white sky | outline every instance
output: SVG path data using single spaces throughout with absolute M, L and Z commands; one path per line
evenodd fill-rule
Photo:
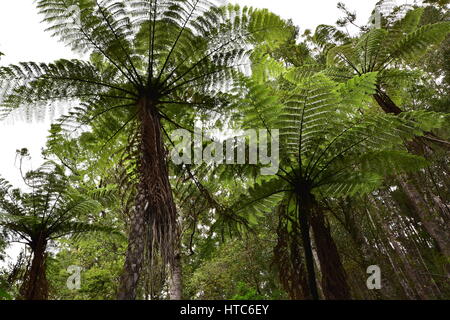
M 45 26 L 40 23 L 41 19 L 37 14 L 34 3 L 29 0 L 0 0 L 0 51 L 5 54 L 0 60 L 0 65 L 5 65 L 22 61 L 50 62 L 60 58 L 80 58 L 55 39 L 51 38 L 49 33 L 44 32 Z M 29 149 L 33 159 L 32 163 L 28 163 L 28 168 L 36 168 L 41 162 L 40 152 L 45 143 L 49 123 L 27 123 L 19 121 L 12 122 L 0 122 L 0 175 L 19 186 L 20 180 L 19 171 L 15 162 L 16 150 L 25 147 Z M 320 24 L 334 24 L 341 15 L 336 6 L 339 0 L 234 0 L 235 3 L 263 8 L 267 8 L 284 18 L 293 20 L 296 25 L 300 26 L 302 32 L 308 28 L 313 29 Z M 371 12 L 378 0 L 342 0 L 352 11 L 356 11 L 358 15 L 358 24 L 365 24 L 368 20 Z M 398 0 L 397 3 L 402 4 L 409 1 L 403 0 Z M 16 250 L 9 250 L 13 257 Z

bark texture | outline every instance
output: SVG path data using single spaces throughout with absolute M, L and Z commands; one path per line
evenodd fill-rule
M 423 227 L 427 232 L 435 241 L 440 251 L 446 256 L 450 257 L 450 232 L 448 224 L 444 221 L 442 219 L 436 210 L 435 203 L 430 199 L 428 202 L 422 191 L 421 193 L 412 180 L 414 178 L 403 176 L 399 178 L 400 184 L 410 204 L 414 211 L 414 214 L 418 217 L 421 222 Z
M 303 254 L 301 250 L 301 237 L 299 231 L 299 227 L 296 221 L 289 221 L 293 224 L 292 228 L 288 228 L 287 210 L 287 206 L 284 202 L 278 208 L 279 221 L 277 229 L 277 244 L 274 250 L 274 262 L 278 269 L 279 278 L 282 285 L 291 300 L 300 300 L 311 299 L 305 267 L 305 263 L 303 261 Z
M 30 269 L 26 272 L 24 281 L 22 285 L 20 290 L 21 298 L 25 300 L 48 300 L 48 282 L 46 276 L 46 247 L 47 243 L 45 238 L 42 236 L 32 241 L 31 246 L 33 256 Z
M 314 239 L 319 260 L 322 277 L 322 289 L 326 299 L 329 300 L 347 300 L 351 299 L 351 293 L 348 285 L 346 273 L 342 264 L 340 256 L 336 245 L 332 237 L 329 226 L 325 223 L 325 219 L 321 210 L 317 210 L 311 217 L 311 224 L 314 236 Z
M 182 300 L 182 268 L 181 257 L 178 253 L 173 260 L 173 263 L 171 267 L 172 272 L 171 276 L 170 289 L 170 300 Z
M 309 190 L 300 190 L 298 193 L 298 198 L 297 202 L 298 208 L 298 217 L 300 225 L 300 229 L 301 233 L 306 266 L 307 272 L 308 282 L 308 286 L 311 297 L 314 300 L 319 300 L 319 295 L 317 287 L 315 267 L 314 266 L 314 258 L 311 243 L 310 232 L 310 219 L 314 200 L 312 195 L 310 194 Z
M 162 129 L 158 112 L 151 98 L 145 97 L 139 101 L 139 119 L 141 127 L 140 134 L 140 149 L 138 167 L 140 181 L 138 187 L 135 210 L 130 227 L 129 242 L 124 269 L 122 276 L 118 299 L 123 300 L 131 300 L 136 299 L 136 294 L 144 259 L 145 246 L 155 248 L 162 254 L 164 263 L 173 264 L 175 254 L 177 234 L 176 209 L 169 180 L 167 162 L 167 155 L 162 136 Z M 145 244 L 146 232 L 151 235 L 151 244 Z

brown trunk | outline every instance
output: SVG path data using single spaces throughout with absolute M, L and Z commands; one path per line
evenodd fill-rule
M 382 90 L 378 89 L 377 93 L 373 96 L 379 105 L 383 110 L 385 113 L 398 115 L 398 114 L 402 113 L 402 111 L 392 100 L 389 96 L 382 91 Z
M 383 218 L 379 218 L 381 219 L 381 223 L 380 223 L 389 242 L 393 247 L 395 251 L 397 256 L 402 264 L 407 275 L 414 287 L 417 297 L 415 298 L 424 299 L 430 299 L 429 295 L 422 289 L 419 277 L 416 270 L 412 267 L 406 257 L 406 253 L 404 251 L 400 246 L 396 238 L 392 234 L 391 230 L 387 225 Z
M 181 257 L 178 253 L 175 257 L 171 266 L 171 270 L 170 293 L 170 300 L 181 300 L 182 298 L 182 270 Z
M 274 250 L 274 263 L 277 265 L 279 277 L 281 284 L 291 300 L 298 300 L 311 299 L 308 286 L 308 280 L 306 274 L 305 265 L 303 261 L 302 256 L 300 240 L 299 227 L 296 221 L 290 222 L 293 224 L 290 231 L 288 227 L 287 210 L 287 205 L 284 203 L 278 207 L 279 223 L 277 230 L 277 244 Z
M 120 281 L 120 287 L 118 296 L 118 300 L 132 300 L 136 299 L 136 292 L 143 264 L 145 245 L 145 235 L 147 226 L 145 219 L 145 213 L 144 209 L 145 205 L 145 198 L 144 200 L 142 194 L 139 190 L 136 202 L 136 207 L 133 213 L 132 219 L 130 223 L 130 231 L 128 237 L 128 246 L 126 254 L 126 258 L 124 268 Z M 141 184 L 137 187 L 140 188 Z
M 314 214 L 311 217 L 311 224 L 313 232 L 322 275 L 322 290 L 327 300 L 347 300 L 351 299 L 350 289 L 347 282 L 347 276 L 342 264 L 337 248 L 331 234 L 329 226 L 325 222 L 323 214 L 320 210 L 316 210 Z
M 308 286 L 310 295 L 313 300 L 319 300 L 319 296 L 316 279 L 316 275 L 314 263 L 314 258 L 311 244 L 310 231 L 310 221 L 311 215 L 314 199 L 309 190 L 307 189 L 305 190 L 299 190 L 297 196 L 298 215 L 305 259 L 308 281 Z
M 27 300 L 48 300 L 48 284 L 46 276 L 46 256 L 45 252 L 47 243 L 43 236 L 42 236 L 37 239 L 32 241 L 31 246 L 33 254 L 33 257 L 30 269 L 26 273 L 24 281 L 21 287 L 20 292 L 22 299 Z
M 143 242 L 147 231 L 152 237 L 151 241 L 162 255 L 165 263 L 173 263 L 174 253 L 177 234 L 176 209 L 172 194 L 168 173 L 166 153 L 162 136 L 162 130 L 157 109 L 149 98 L 143 98 L 139 103 L 139 118 L 141 127 L 140 136 L 140 153 L 138 168 L 140 179 L 136 201 L 136 208 L 131 222 L 128 247 L 124 269 L 121 279 L 121 284 L 118 297 L 119 300 L 131 300 L 136 299 L 136 293 L 143 263 L 146 243 Z

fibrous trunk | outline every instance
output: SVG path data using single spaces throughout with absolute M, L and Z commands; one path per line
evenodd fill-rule
M 291 300 L 302 300 L 311 298 L 309 291 L 307 275 L 306 276 L 305 264 L 303 260 L 303 254 L 301 248 L 301 242 L 299 228 L 297 221 L 288 219 L 289 213 L 287 212 L 288 208 L 286 204 L 282 203 L 277 209 L 279 221 L 277 232 L 277 244 L 274 250 L 274 262 L 278 268 L 279 278 L 282 285 Z M 292 228 L 289 228 L 289 223 L 292 223 Z
M 164 262 L 173 265 L 177 234 L 176 209 L 169 181 L 166 152 L 162 137 L 162 129 L 158 113 L 152 100 L 148 98 L 144 98 L 139 101 L 140 139 L 140 151 L 138 163 L 139 179 L 135 210 L 130 226 L 129 241 L 124 269 L 121 279 L 121 285 L 118 296 L 119 300 L 132 300 L 136 298 L 136 293 L 143 264 L 145 247 L 157 247 L 162 256 Z M 147 232 L 151 235 L 151 245 L 146 244 L 144 240 Z
M 298 195 L 297 201 L 298 211 L 298 218 L 299 220 L 303 246 L 308 279 L 308 284 L 310 295 L 313 300 L 318 300 L 319 297 L 316 280 L 316 276 L 314 264 L 314 259 L 311 244 L 311 240 L 309 232 L 310 228 L 310 222 L 311 210 L 313 205 L 313 201 L 312 196 L 308 193 L 303 193 L 303 192 Z
M 170 291 L 170 300 L 181 300 L 182 298 L 182 270 L 181 257 L 178 253 L 173 259 L 173 263 L 171 267 Z
M 46 241 L 42 236 L 37 239 L 32 241 L 31 245 L 33 257 L 30 269 L 26 272 L 24 280 L 20 290 L 21 298 L 25 300 L 48 300 L 48 282 L 46 276 L 46 260 L 45 262 Z
M 424 228 L 427 232 L 435 241 L 440 251 L 446 256 L 450 256 L 450 231 L 448 226 L 445 221 L 443 221 L 436 209 L 436 207 L 432 201 L 426 201 L 426 195 L 418 189 L 413 180 L 412 176 L 408 177 L 400 177 L 399 180 L 401 186 L 415 214 L 420 220 Z
M 336 245 L 332 237 L 329 226 L 325 222 L 325 218 L 320 210 L 315 210 L 311 217 L 311 224 L 314 236 L 314 239 L 319 260 L 322 277 L 322 287 L 323 293 L 328 300 L 346 300 L 351 299 L 350 289 L 348 285 L 346 273 L 342 264 L 340 256 Z

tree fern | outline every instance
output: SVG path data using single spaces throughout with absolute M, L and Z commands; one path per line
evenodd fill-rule
M 403 141 L 412 139 L 429 127 L 431 118 L 442 119 L 431 125 L 436 128 L 443 124 L 443 115 L 411 112 L 400 117 L 393 115 L 369 112 L 355 113 L 354 108 L 364 108 L 368 97 L 376 90 L 376 73 L 370 73 L 356 77 L 342 84 L 332 81 L 322 72 L 309 77 L 289 77 L 294 87 L 280 92 L 276 100 L 284 105 L 278 121 L 263 117 L 266 113 L 260 108 L 264 105 L 264 95 L 253 95 L 254 109 L 246 108 L 249 121 L 254 125 L 256 119 L 260 118 L 260 127 L 267 127 L 268 123 L 280 129 L 281 147 L 281 167 L 277 176 L 252 189 L 253 194 L 248 202 L 255 211 L 262 211 L 253 201 L 268 200 L 267 206 L 274 206 L 269 200 L 278 195 L 274 200 L 278 202 L 287 198 L 296 203 L 299 224 L 302 229 L 303 245 L 308 257 L 306 261 L 309 271 L 311 296 L 318 298 L 314 287 L 315 279 L 309 240 L 309 219 L 313 219 L 319 209 L 318 201 L 323 197 L 334 198 L 369 193 L 381 185 L 384 176 L 401 172 L 418 170 L 427 164 L 422 158 L 408 154 L 404 149 Z M 260 104 L 258 98 L 262 99 Z
M 250 54 L 252 49 L 260 43 L 270 44 L 283 38 L 286 24 L 281 18 L 267 11 L 232 5 L 217 6 L 216 1 L 198 0 L 133 0 L 127 1 L 51 0 L 39 0 L 37 6 L 52 34 L 74 50 L 90 55 L 90 62 L 72 61 L 59 61 L 50 65 L 29 63 L 0 69 L 0 81 L 9 88 L 0 100 L 1 110 L 6 113 L 23 105 L 46 104 L 57 100 L 81 102 L 81 106 L 66 118 L 67 122 L 81 120 L 86 125 L 94 119 L 108 119 L 107 114 L 114 113 L 109 119 L 121 122 L 111 140 L 132 126 L 131 140 L 139 142 L 130 144 L 128 153 L 135 156 L 136 170 L 139 177 L 135 216 L 131 226 L 129 251 L 125 269 L 121 298 L 134 296 L 141 266 L 136 260 L 143 255 L 143 230 L 152 230 L 153 241 L 159 248 L 166 263 L 173 262 L 177 236 L 176 210 L 170 185 L 163 137 L 167 132 L 166 128 L 175 125 L 181 127 L 200 110 L 219 110 L 224 106 L 219 102 L 221 93 L 227 90 L 237 75 L 251 66 Z M 72 15 L 74 6 L 79 8 L 79 16 Z M 148 227 L 145 221 L 144 216 L 149 216 Z
M 53 240 L 64 237 L 77 235 L 87 232 L 116 232 L 110 227 L 86 221 L 86 216 L 100 211 L 102 207 L 100 203 L 70 187 L 61 167 L 55 166 L 49 163 L 38 170 L 27 173 L 24 181 L 30 188 L 32 192 L 26 193 L 14 188 L 4 179 L 0 179 L 0 225 L 12 233 L 15 240 L 23 242 L 32 249 L 33 257 L 32 262 L 27 271 L 21 290 L 21 294 L 23 299 L 46 299 L 48 295 L 48 287 L 46 277 L 45 262 L 48 243 Z

